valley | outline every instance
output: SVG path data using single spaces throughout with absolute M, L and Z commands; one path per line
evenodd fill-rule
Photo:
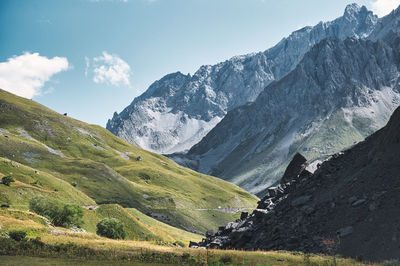
M 379 9 L 388 0 L 372 0 L 368 7 L 346 1 L 346 7 L 336 19 L 297 29 L 266 50 L 232 57 L 224 61 L 214 54 L 221 33 L 211 36 L 220 23 L 229 22 L 236 41 L 223 41 L 227 51 L 235 45 L 247 47 L 252 41 L 239 37 L 250 29 L 246 22 L 253 21 L 246 12 L 211 26 L 198 11 L 205 3 L 184 2 L 195 9 L 176 14 L 175 2 L 151 1 L 75 1 L 80 10 L 62 4 L 49 1 L 48 10 L 58 10 L 59 16 L 50 20 L 40 18 L 34 23 L 24 21 L 15 26 L 33 40 L 23 42 L 8 34 L 17 45 L 11 49 L 13 55 L 0 63 L 0 265 L 354 265 L 400 265 L 400 7 L 396 1 L 390 2 L 391 11 Z M 208 14 L 212 6 L 225 12 L 264 9 L 266 2 L 232 3 L 227 6 L 211 3 L 205 6 Z M 172 67 L 193 66 L 194 62 L 206 62 L 203 48 L 215 59 L 213 64 L 197 65 L 195 73 L 170 72 Z M 80 33 L 79 44 L 54 34 L 67 33 L 75 21 L 82 23 L 72 33 Z M 73 118 L 104 119 L 121 105 L 104 127 Z M 0 3 L 0 14 L 13 14 L 14 2 Z M 22 1 L 27 15 L 35 4 L 46 14 L 43 4 Z M 52 57 L 40 55 L 35 49 L 41 43 Z M 183 35 L 190 45 L 183 47 L 179 40 Z M 151 78 L 154 82 L 145 90 L 141 87 Z M 122 54 L 106 51 L 113 47 Z M 55 80 L 52 75 L 66 71 Z M 168 10 L 173 18 L 163 16 Z M 4 21 L 12 21 L 11 16 L 5 16 Z M 175 24 L 185 16 L 185 23 Z M 63 51 L 74 52 L 62 57 Z M 54 35 L 53 41 L 42 41 Z M 163 78 L 154 81 L 159 72 Z M 199 33 L 207 27 L 207 35 Z M 276 24 L 278 31 L 285 26 Z M 282 7 L 282 3 L 268 3 Z M 72 13 L 76 21 L 68 19 Z

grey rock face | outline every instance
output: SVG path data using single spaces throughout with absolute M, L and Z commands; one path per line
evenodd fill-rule
M 218 125 L 199 143 L 189 151 L 188 156 L 192 161 L 197 161 L 197 170 L 229 180 L 254 193 L 261 193 L 277 181 L 296 152 L 300 152 L 312 160 L 325 158 L 360 141 L 386 123 L 394 109 L 400 105 L 398 35 L 392 34 L 389 43 L 379 40 L 375 42 L 354 38 L 343 40 L 326 38 L 311 49 L 293 71 L 280 80 L 267 86 L 254 102 L 230 111 Z M 333 166 L 332 173 L 337 170 Z
M 369 35 L 377 23 L 378 18 L 364 7 L 354 4 L 347 7 L 343 16 L 333 21 L 325 23 L 320 23 L 314 27 L 306 27 L 293 33 L 272 48 L 263 52 L 234 57 L 220 64 L 203 66 L 192 76 L 183 74 L 179 72 L 168 75 L 152 84 L 146 92 L 135 100 L 119 114 L 115 113 L 113 118 L 108 121 L 106 128 L 116 135 L 143 148 L 156 152 L 166 154 L 185 151 L 201 140 L 229 111 L 248 102 L 254 101 L 261 91 L 274 80 L 278 80 L 294 69 L 307 51 L 316 44 L 325 38 L 330 37 L 342 39 L 352 36 L 362 38 Z
M 387 260 L 400 260 L 398 236 L 400 232 L 399 224 L 400 214 L 398 210 L 400 181 L 398 173 L 400 172 L 400 106 L 394 113 L 386 126 L 367 138 L 362 142 L 322 163 L 315 173 L 299 181 L 295 180 L 282 186 L 283 192 L 273 196 L 269 195 L 260 200 L 256 210 L 234 226 L 221 227 L 215 235 L 204 239 L 198 245 L 204 247 L 214 247 L 226 249 L 265 250 L 281 250 L 300 251 L 308 253 L 320 253 L 331 254 L 333 247 L 337 254 L 347 257 L 362 257 L 365 261 L 381 262 Z

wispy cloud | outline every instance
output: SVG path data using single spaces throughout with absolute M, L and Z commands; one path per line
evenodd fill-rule
M 375 13 L 379 16 L 381 17 L 386 15 L 390 13 L 392 10 L 397 8 L 400 4 L 400 0 L 373 0 L 372 3 L 372 8 Z
M 5 62 L 0 62 L 0 88 L 1 88 L 17 95 L 27 98 L 31 98 L 43 94 L 42 88 L 46 82 L 50 80 L 52 76 L 69 68 L 69 64 L 67 58 L 63 57 L 55 57 L 51 59 L 39 55 L 39 53 L 25 53 L 22 55 L 10 58 Z M 45 93 L 49 93 L 48 89 Z
M 47 24 L 51 25 L 52 23 L 53 22 L 49 19 L 43 18 L 39 19 L 36 21 L 41 24 Z
M 102 83 L 110 85 L 117 86 L 125 85 L 130 86 L 131 69 L 129 65 L 117 55 L 109 54 L 108 52 L 104 51 L 101 56 L 95 57 L 91 60 L 87 57 L 85 57 L 86 67 L 85 71 L 85 75 L 88 76 L 89 75 L 89 71 L 93 73 L 93 81 L 96 83 Z
M 90 61 L 89 57 L 85 56 L 85 66 L 86 64 L 85 69 L 85 75 L 87 78 L 89 70 L 90 66 Z

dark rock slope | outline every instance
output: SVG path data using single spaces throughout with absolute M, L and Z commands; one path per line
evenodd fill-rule
M 289 166 L 285 181 L 276 188 L 269 188 L 269 194 L 260 201 L 257 209 L 250 216 L 242 215 L 242 219 L 229 223 L 226 227 L 222 227 L 214 236 L 210 236 L 199 244 L 203 246 L 222 248 L 251 249 L 255 248 L 267 250 L 274 249 L 294 250 L 307 252 L 324 253 L 333 248 L 338 254 L 372 260 L 400 259 L 400 107 L 394 113 L 386 126 L 362 142 L 343 152 L 335 155 L 321 165 L 313 175 L 303 168 L 305 163 L 299 155 Z

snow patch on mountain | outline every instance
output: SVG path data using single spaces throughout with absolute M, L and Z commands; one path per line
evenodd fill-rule
M 107 122 L 107 127 L 112 133 L 146 149 L 160 153 L 183 152 L 199 141 L 231 110 L 248 102 L 253 102 L 264 88 L 272 82 L 280 79 L 293 70 L 307 52 L 316 44 L 328 37 L 343 39 L 351 36 L 362 38 L 369 35 L 374 29 L 378 19 L 372 12 L 353 3 L 347 7 L 342 17 L 330 22 L 320 23 L 313 27 L 305 27 L 293 33 L 268 50 L 261 52 L 238 56 L 217 64 L 201 66 L 193 76 L 183 74 L 179 72 L 170 74 L 153 83 L 145 93 L 138 97 L 126 108 L 119 114 L 115 113 L 113 118 Z

